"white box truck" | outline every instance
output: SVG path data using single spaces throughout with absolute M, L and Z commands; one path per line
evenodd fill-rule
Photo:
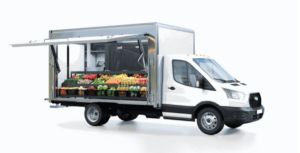
M 46 100 L 53 104 L 52 108 L 74 106 L 85 107 L 85 119 L 92 126 L 104 125 L 112 116 L 117 116 L 124 121 L 130 121 L 135 119 L 140 115 L 144 115 L 148 118 L 160 118 L 187 121 L 197 121 L 198 128 L 203 132 L 211 135 L 220 132 L 225 125 L 231 128 L 236 128 L 244 124 L 259 120 L 263 117 L 264 111 L 260 94 L 257 90 L 250 89 L 248 85 L 237 80 L 221 67 L 215 60 L 200 54 L 195 54 L 195 34 L 193 30 L 157 23 L 138 24 L 70 29 L 49 31 L 49 38 L 39 41 L 31 41 L 26 43 L 12 44 L 11 47 L 36 46 L 49 46 L 49 96 Z

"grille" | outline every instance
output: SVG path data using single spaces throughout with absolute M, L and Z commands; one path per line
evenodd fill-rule
M 250 104 L 251 107 L 254 108 L 262 106 L 261 105 L 261 97 L 259 93 L 254 93 L 256 94 L 250 94 L 249 100 Z

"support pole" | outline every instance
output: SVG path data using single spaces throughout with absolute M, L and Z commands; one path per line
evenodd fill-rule
M 69 54 L 70 56 L 69 51 L 69 43 L 67 46 L 67 79 L 71 78 L 69 76 Z

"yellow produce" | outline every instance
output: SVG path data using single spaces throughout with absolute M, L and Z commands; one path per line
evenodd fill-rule
M 121 84 L 130 85 L 136 85 L 138 81 L 138 78 L 132 77 L 124 77 L 122 80 Z
M 117 79 L 121 80 L 126 77 L 128 77 L 127 74 L 119 74 L 121 75 L 117 75 L 116 78 Z

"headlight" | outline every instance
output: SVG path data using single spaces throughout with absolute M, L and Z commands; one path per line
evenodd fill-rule
M 224 88 L 222 88 L 225 92 L 228 98 L 233 99 L 240 100 L 244 100 L 245 96 L 246 95 L 242 92 L 237 91 Z

